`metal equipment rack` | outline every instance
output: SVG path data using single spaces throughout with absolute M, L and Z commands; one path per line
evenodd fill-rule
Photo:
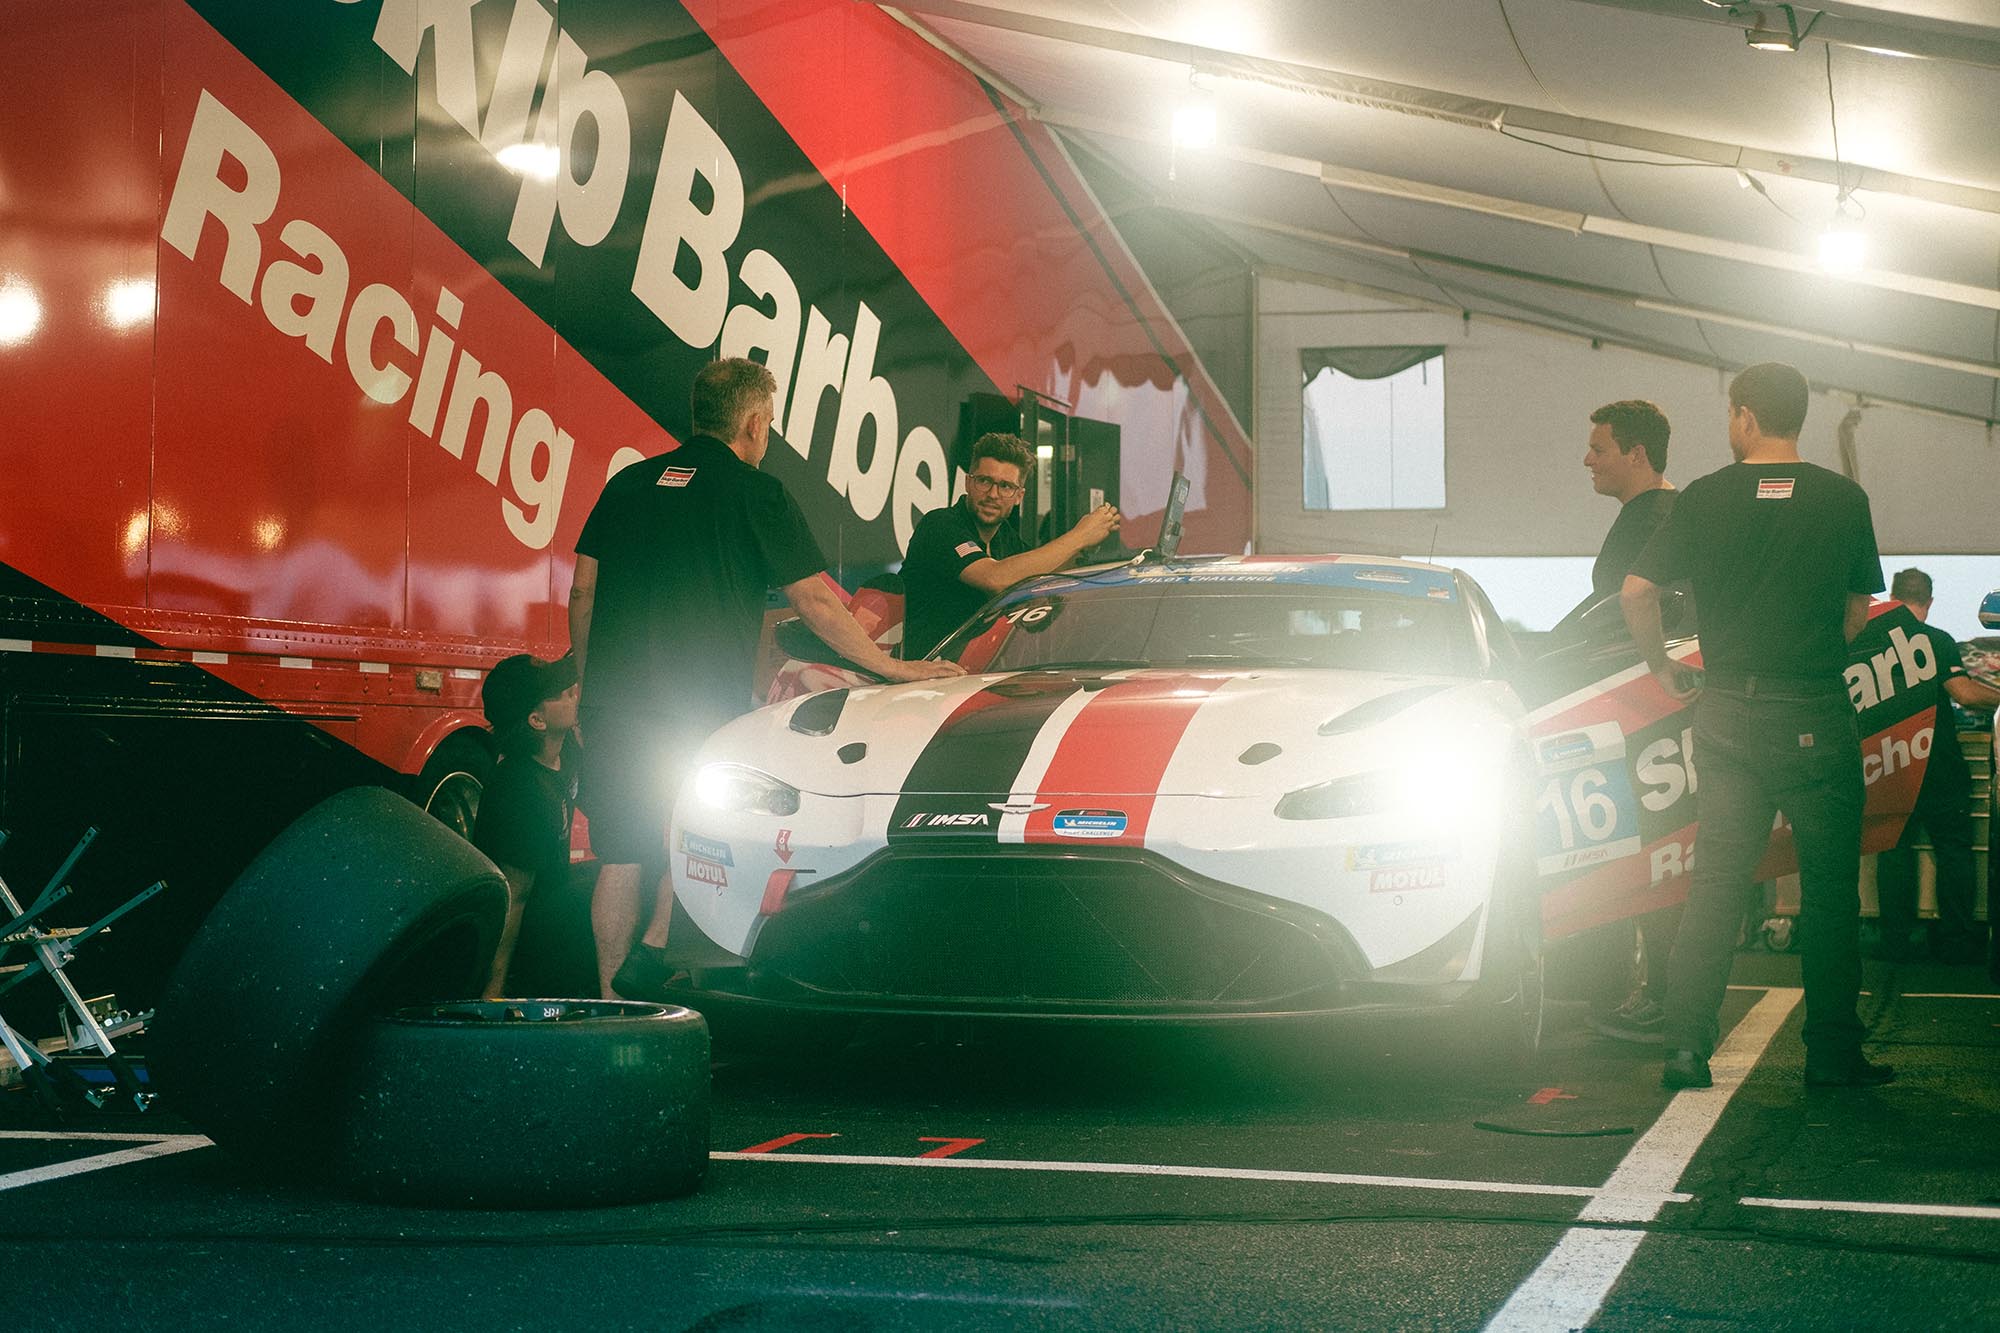
M 81 946 L 167 887 L 158 880 L 85 928 L 54 928 L 45 924 L 46 915 L 73 892 L 67 877 L 98 835 L 97 829 L 88 827 L 32 904 L 24 908 L 4 878 L 0 876 L 0 906 L 9 916 L 0 920 L 0 997 L 40 974 L 48 977 L 62 996 L 64 1023 L 73 1050 L 86 1045 L 102 1056 L 112 1076 L 112 1087 L 100 1088 L 17 1032 L 0 1015 L 0 1044 L 21 1072 L 22 1080 L 46 1106 L 59 1111 L 78 1103 L 97 1109 L 116 1102 L 138 1111 L 148 1110 L 154 1099 L 126 1056 L 115 1047 L 112 1037 L 141 1030 L 151 1014 L 105 1019 L 63 972 Z M 17 949 L 27 951 L 28 961 L 9 964 L 8 955 Z M 0 829 L 0 849 L 8 842 L 9 832 Z

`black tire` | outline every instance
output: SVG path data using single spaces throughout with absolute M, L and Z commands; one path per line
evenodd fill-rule
M 1503 999 L 1485 1016 L 1481 1026 L 1481 1046 L 1496 1062 L 1510 1066 L 1525 1065 L 1539 1055 L 1546 1025 L 1546 956 L 1541 943 L 1538 917 L 1520 911 L 1504 915 L 1496 925 L 1504 933 L 1500 941 L 1489 943 L 1487 951 Z
M 497 761 L 487 733 L 464 729 L 444 739 L 412 783 L 411 798 L 415 804 L 463 838 L 471 840 L 484 787 L 490 783 Z
M 338 1179 L 373 1197 L 428 1205 L 519 1208 L 600 1206 L 679 1196 L 697 1188 L 708 1165 L 710 1094 L 709 1035 L 702 1016 L 679 1006 L 587 1000 L 501 1000 L 410 1008 L 375 1020 L 361 1039 L 336 1154 Z
M 1540 1052 L 1546 1024 L 1548 958 L 1543 943 L 1541 895 L 1534 857 L 1524 831 L 1534 825 L 1523 821 L 1502 846 L 1500 880 L 1493 894 L 1481 968 L 1482 988 L 1490 1006 L 1475 1029 L 1485 1059 L 1503 1066 L 1517 1068 L 1531 1062 Z
M 405 1005 L 477 995 L 484 984 L 507 907 L 506 882 L 488 859 L 401 797 L 383 788 L 363 787 L 340 792 L 303 814 L 258 855 L 208 915 L 168 981 L 147 1038 L 149 1069 L 167 1104 L 226 1149 L 308 1161 L 318 1157 L 331 1122 L 329 1103 L 343 1084 L 353 1041 L 370 1016 Z

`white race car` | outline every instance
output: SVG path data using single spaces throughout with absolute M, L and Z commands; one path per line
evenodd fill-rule
M 963 680 L 832 689 L 764 707 L 724 727 L 707 742 L 675 809 L 670 837 L 676 890 L 689 917 L 742 966 L 701 972 L 701 987 L 770 1003 L 842 1010 L 1219 1019 L 1365 1009 L 1476 1008 L 1503 1044 L 1530 1052 L 1540 1039 L 1543 1005 L 1532 751 L 1524 709 L 1504 670 L 1505 632 L 1483 594 L 1463 574 L 1413 562 L 1340 556 L 1202 558 L 1100 567 L 1032 580 L 997 597 L 937 651 L 968 668 Z

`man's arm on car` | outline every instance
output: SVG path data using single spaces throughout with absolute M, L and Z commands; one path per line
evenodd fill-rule
M 1982 681 L 1962 676 L 1947 679 L 1944 686 L 1953 700 L 1963 707 L 1976 711 L 1990 711 L 2000 704 L 2000 690 Z
M 1620 602 L 1628 630 L 1655 677 L 1672 698 L 1684 702 L 1693 698 L 1699 689 L 1689 686 L 1667 653 L 1661 616 L 1659 586 L 1637 574 L 1628 574 L 1621 589 Z
M 1053 572 L 1118 529 L 1120 518 L 1114 506 L 1102 505 L 1087 514 L 1068 532 L 1036 548 L 1004 559 L 985 558 L 974 562 L 959 573 L 960 580 L 989 593 L 997 593 L 1024 579 Z
M 963 669 L 951 662 L 903 661 L 892 657 L 868 636 L 820 574 L 816 574 L 783 587 L 785 598 L 818 637 L 843 657 L 864 670 L 893 681 L 908 681 L 962 675 Z

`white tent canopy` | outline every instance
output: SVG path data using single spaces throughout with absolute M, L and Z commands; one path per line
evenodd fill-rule
M 2000 416 L 2000 272 L 2000 4 L 1992 0 L 1873 0 L 1820 7 L 1664 0 L 917 0 L 894 11 L 1130 182 L 1144 199 L 1218 229 L 1266 271 L 1285 271 L 1727 368 L 1776 357 L 1796 363 L 1820 386 L 1988 423 Z M 1173 113 L 1190 103 L 1212 108 L 1217 134 L 1208 147 L 1174 143 Z M 1822 267 L 1822 234 L 1857 232 L 1864 248 L 1857 266 Z M 1757 50 L 1745 37 L 1786 43 L 1798 32 L 1797 50 Z

